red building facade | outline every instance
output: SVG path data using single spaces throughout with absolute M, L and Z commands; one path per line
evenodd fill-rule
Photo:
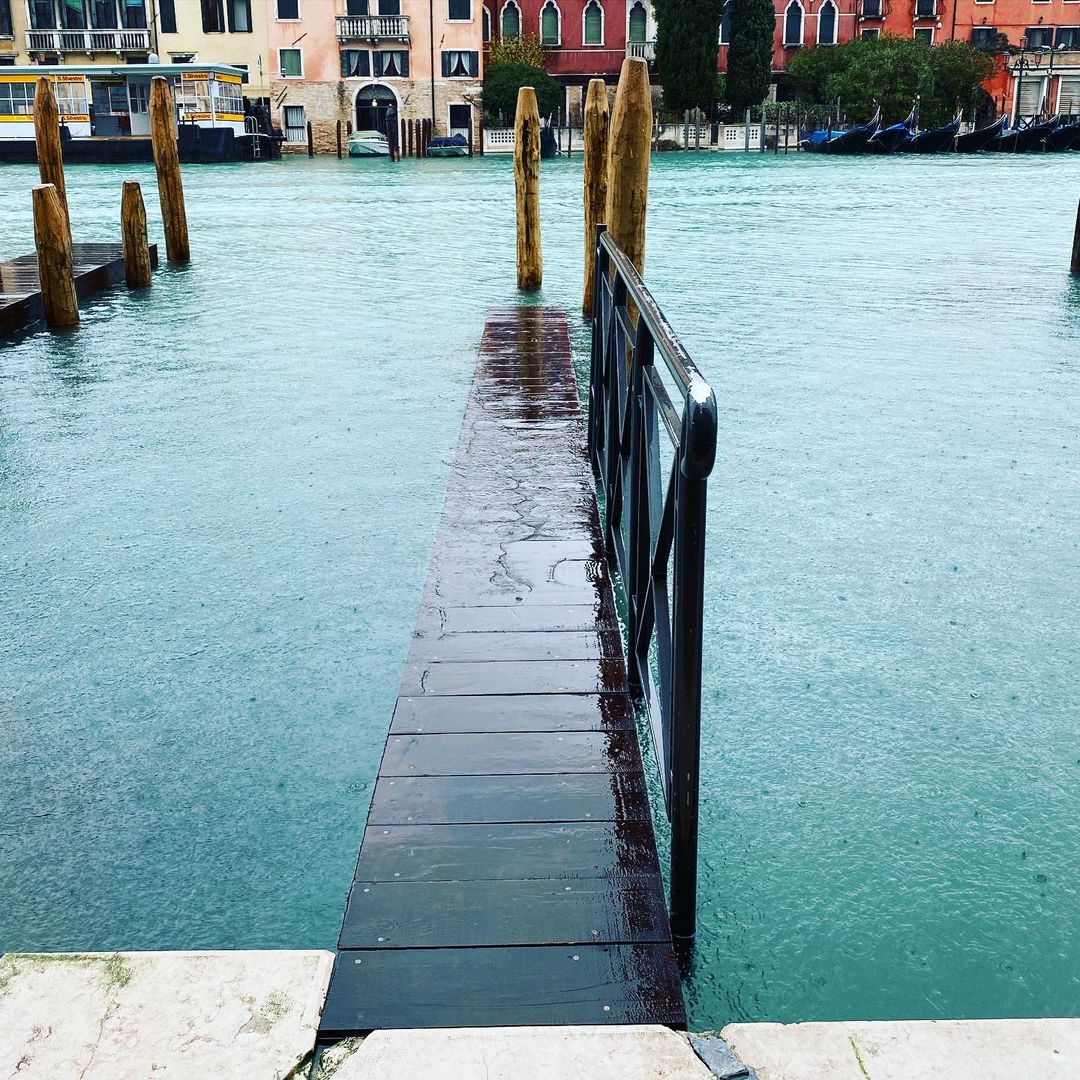
M 1027 45 L 1023 63 L 1007 55 L 999 76 L 986 86 L 999 110 L 1016 112 L 1017 68 L 1023 67 L 1019 113 L 1080 112 L 1080 0 L 774 0 L 776 11 L 773 63 L 774 74 L 782 73 L 800 48 L 839 45 L 858 37 L 873 37 L 885 34 L 919 38 L 931 45 L 957 39 L 1001 53 L 1004 40 L 1013 46 Z M 655 56 L 655 20 L 649 0 L 484 0 L 484 41 L 536 33 L 549 51 L 548 71 L 568 88 L 568 105 L 572 113 L 581 100 L 582 89 L 590 78 L 603 77 L 614 84 L 625 56 L 641 56 L 652 63 Z M 725 17 L 718 44 L 718 70 L 727 69 L 727 21 Z

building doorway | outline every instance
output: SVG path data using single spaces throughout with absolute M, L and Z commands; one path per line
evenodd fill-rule
M 391 125 L 396 124 L 397 108 L 397 100 L 392 90 L 381 84 L 369 84 L 358 91 L 355 101 L 356 107 L 356 131 L 375 130 L 389 137 Z
M 449 109 L 449 136 L 461 135 L 471 142 L 472 116 L 472 107 L 468 104 L 450 104 Z

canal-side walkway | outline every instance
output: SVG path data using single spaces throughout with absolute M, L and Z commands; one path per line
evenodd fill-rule
M 552 309 L 520 307 L 494 312 L 487 322 L 410 654 L 363 836 L 321 1030 L 325 1041 L 373 1029 L 536 1024 L 658 1023 L 682 1027 L 685 1019 L 607 562 L 603 548 L 565 317 Z

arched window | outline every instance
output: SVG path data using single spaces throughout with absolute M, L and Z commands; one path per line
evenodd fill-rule
M 558 46 L 561 40 L 560 31 L 560 12 L 554 0 L 548 0 L 541 11 L 541 41 L 544 46 Z
M 603 45 L 603 24 L 604 14 L 601 5 L 595 0 L 589 0 L 584 10 L 583 19 L 583 45 Z
M 803 42 L 803 10 L 797 0 L 792 0 L 785 11 L 784 32 L 784 38 L 783 45 L 788 46 L 800 46 Z
M 482 41 L 487 44 L 490 40 L 490 14 L 488 9 L 485 4 L 482 8 Z
M 819 11 L 818 24 L 818 44 L 827 45 L 836 44 L 837 36 L 837 13 L 836 8 L 832 0 L 825 0 Z
M 730 0 L 724 6 L 720 31 L 720 45 L 726 45 L 730 43 L 731 18 L 730 4 Z
M 516 39 L 520 37 L 521 31 L 521 19 L 520 10 L 514 0 L 508 0 L 502 10 L 500 35 L 504 39 Z
M 647 39 L 647 13 L 644 4 L 637 0 L 630 9 L 629 16 L 628 39 L 630 43 L 645 43 Z

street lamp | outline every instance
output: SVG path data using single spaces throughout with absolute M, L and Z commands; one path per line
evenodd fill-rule
M 1020 38 L 1021 51 L 1013 69 L 1016 74 L 1016 96 L 1014 118 L 1014 126 L 1019 126 L 1021 118 L 1021 102 L 1024 72 L 1032 68 L 1032 61 L 1027 60 L 1027 44 L 1028 40 L 1026 36 Z M 1033 50 L 1033 62 L 1036 69 L 1041 65 L 1043 54 L 1043 49 L 1040 45 Z

